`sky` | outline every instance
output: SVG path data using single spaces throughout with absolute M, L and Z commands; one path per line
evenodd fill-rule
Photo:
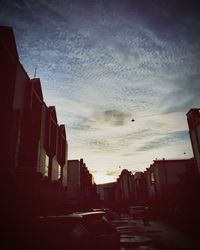
M 133 172 L 146 170 L 155 159 L 170 159 L 189 158 L 193 156 L 188 130 L 186 114 L 191 108 L 200 108 L 200 10 L 196 1 L 128 0 L 121 1 L 117 0 L 40 0 L 0 0 L 0 24 L 13 27 L 20 60 L 30 78 L 33 78 L 36 70 L 36 75 L 41 81 L 44 100 L 48 106 L 55 105 L 59 124 L 65 124 L 67 133 L 69 160 L 83 158 L 89 170 L 93 175 L 96 183 L 114 182 L 124 168 Z

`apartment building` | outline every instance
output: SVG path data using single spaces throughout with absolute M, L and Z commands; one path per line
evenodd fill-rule
M 33 202 L 40 197 L 41 186 L 41 182 L 47 175 L 51 183 L 59 180 L 64 188 L 67 184 L 67 166 L 68 150 L 65 130 L 65 126 L 57 123 L 56 111 L 54 106 L 47 107 L 44 101 L 43 96 L 41 82 L 39 78 L 30 79 L 20 62 L 18 54 L 13 31 L 11 27 L 0 26 L 0 68 L 1 66 L 0 75 L 1 86 L 2 118 L 1 127 L 2 155 L 2 183 L 5 196 L 13 195 L 15 200 L 28 200 Z M 14 190 L 12 194 L 9 190 Z
M 200 174 L 200 109 L 190 109 L 186 115 L 187 115 L 187 119 L 189 128 L 189 132 L 192 146 L 195 162 L 197 172 Z
M 117 186 L 117 182 L 109 182 L 111 183 L 98 184 L 97 187 L 97 193 L 99 197 L 100 203 L 101 201 L 104 205 L 108 205 L 113 204 L 119 201 L 118 191 Z
M 133 176 L 132 172 L 127 170 L 128 169 L 123 169 L 117 180 L 117 184 L 119 192 L 119 200 L 124 201 L 132 201 L 133 199 Z
M 166 199 L 175 197 L 178 193 L 178 185 L 180 184 L 181 180 L 181 176 L 182 174 L 186 174 L 194 169 L 194 160 L 192 159 L 164 159 L 160 160 L 154 160 L 153 164 L 151 164 L 149 168 L 148 167 L 146 173 L 147 179 L 147 188 L 148 196 L 150 200 L 162 199 Z
M 79 159 L 81 160 L 68 160 L 67 175 L 67 196 L 69 200 L 79 203 L 84 203 L 92 200 L 93 195 L 94 191 L 94 184 L 95 186 L 94 180 L 92 176 L 87 168 L 85 163 L 84 163 L 83 159 Z

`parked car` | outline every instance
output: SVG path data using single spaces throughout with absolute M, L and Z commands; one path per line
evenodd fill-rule
M 148 208 L 149 207 L 141 206 L 133 206 L 129 207 L 129 216 L 133 217 L 135 219 L 144 219 L 145 215 L 146 217 L 146 212 Z
M 114 219 L 118 217 L 117 213 L 114 211 L 108 208 L 93 208 L 92 211 L 95 212 L 102 212 L 100 211 L 105 212 L 105 216 L 109 221 Z
M 85 248 L 81 248 L 83 249 L 104 250 L 119 250 L 120 248 L 120 235 L 119 233 L 111 223 L 107 220 L 106 216 L 106 212 L 98 211 L 94 212 L 76 213 L 73 214 L 77 214 L 81 216 L 81 223 L 78 225 L 82 228 L 83 226 L 87 231 L 88 236 L 82 241 L 81 246 Z M 77 231 L 81 231 L 79 227 L 77 227 Z M 75 233 L 74 236 L 76 235 Z
M 114 227 L 105 217 L 105 212 L 90 212 L 84 213 L 78 212 L 67 215 L 57 216 L 45 216 L 34 218 L 24 232 L 24 239 L 27 241 L 25 249 L 30 249 L 39 250 L 37 249 L 46 250 L 57 250 L 55 249 L 64 250 L 81 250 L 79 249 L 88 250 L 120 250 L 120 235 Z

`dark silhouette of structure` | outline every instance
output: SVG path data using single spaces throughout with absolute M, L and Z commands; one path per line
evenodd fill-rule
M 65 126 L 57 123 L 56 111 L 54 106 L 47 107 L 43 98 L 41 83 L 39 78 L 30 79 L 19 60 L 13 31 L 11 27 L 0 26 L 0 80 L 2 88 L 1 95 L 2 108 L 1 137 L 2 152 L 1 177 L 2 192 L 1 199 L 5 212 L 10 213 L 34 213 L 40 208 L 42 196 L 45 200 L 43 189 L 43 183 L 47 183 L 51 186 L 55 181 L 62 192 L 67 184 L 67 176 L 68 146 L 66 137 Z
M 189 131 L 191 142 L 194 155 L 195 162 L 196 166 L 196 170 L 200 176 L 200 109 L 198 108 L 192 108 L 194 109 L 190 109 L 186 115 L 187 115 L 188 127 L 189 125 Z

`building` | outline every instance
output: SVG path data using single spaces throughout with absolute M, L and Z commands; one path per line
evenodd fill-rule
M 118 200 L 119 196 L 118 198 L 117 182 L 109 182 L 111 183 L 99 184 L 97 186 L 97 194 L 98 194 L 101 205 L 110 205 L 114 204 L 119 201 Z
M 13 31 L 11 27 L 0 26 L 0 66 L 1 94 L 1 103 L 3 108 L 1 115 L 1 141 L 3 146 L 2 149 L 2 167 L 6 171 L 8 171 L 13 174 L 16 166 L 18 165 L 18 158 L 19 140 L 21 131 L 21 127 L 23 112 L 25 109 L 30 107 L 30 95 L 32 84 L 29 78 L 22 65 L 20 64 L 18 55 Z
M 95 185 L 94 180 L 92 175 L 87 168 L 85 163 L 84 163 L 83 159 L 79 159 L 81 160 L 68 160 L 67 175 L 67 196 L 70 201 L 80 204 L 83 204 L 91 202 L 94 196 L 94 189 Z
M 200 109 L 190 109 L 186 115 L 187 115 L 187 119 L 189 128 L 189 132 L 192 146 L 195 162 L 197 172 L 200 174 Z
M 90 199 L 90 195 L 92 190 L 92 176 L 87 168 L 85 163 L 84 163 L 83 159 L 80 159 L 80 186 L 81 194 L 80 198 L 81 202 L 84 202 L 86 200 L 88 201 Z
M 123 169 L 117 180 L 117 184 L 119 196 L 119 200 L 125 202 L 129 202 L 133 201 L 133 176 L 132 172 L 127 170 L 128 169 Z
M 133 200 L 135 204 L 142 204 L 146 202 L 146 197 L 147 187 L 146 183 L 145 174 L 142 172 L 135 172 L 133 178 Z
M 1 173 L 2 179 L 1 183 L 5 187 L 1 190 L 8 190 L 3 193 L 7 196 L 5 200 L 13 196 L 12 202 L 17 203 L 21 200 L 25 200 L 30 203 L 35 202 L 37 190 L 35 183 L 37 182 L 37 172 L 39 168 L 39 161 L 38 157 L 39 151 L 39 142 L 42 133 L 41 129 L 42 119 L 42 114 L 43 98 L 39 79 L 30 79 L 23 67 L 19 61 L 13 30 L 10 27 L 0 26 L 0 69 L 1 67 L 0 78 L 2 84 L 1 97 L 2 107 L 3 107 L 1 128 L 2 156 Z M 14 190 L 14 194 L 11 194 L 10 190 Z
M 58 181 L 58 180 L 60 176 L 60 172 L 61 170 L 58 161 L 58 154 L 57 156 L 58 150 L 58 130 L 59 124 L 58 126 L 57 119 L 56 110 L 54 106 L 51 106 L 47 108 L 46 117 L 46 138 L 45 142 L 48 156 L 49 160 L 48 165 L 48 177 L 50 181 Z
M 59 166 L 59 172 L 58 179 L 61 183 L 62 186 L 65 187 L 67 186 L 67 175 L 68 157 L 68 145 L 67 141 L 66 136 L 65 126 L 63 124 L 59 126 L 58 131 L 58 142 L 57 151 L 57 155 Z
M 19 60 L 13 31 L 11 27 L 0 26 L 0 79 L 2 84 L 1 88 L 1 100 L 3 109 L 2 111 L 1 134 L 2 150 L 1 179 L 4 201 L 11 199 L 14 205 L 5 205 L 5 207 L 15 207 L 16 203 L 20 204 L 21 208 L 32 208 L 45 196 L 43 190 L 43 181 L 46 180 L 45 176 L 49 179 L 48 186 L 55 182 L 59 182 L 61 187 L 66 187 L 67 183 L 67 164 L 68 150 L 65 130 L 65 126 L 57 123 L 56 111 L 54 106 L 47 107 L 43 98 L 41 83 L 39 78 L 30 79 Z M 52 196 L 53 191 L 45 192 Z
M 190 172 L 194 169 L 194 160 L 192 159 L 181 159 L 167 160 L 164 159 L 160 160 L 154 160 L 154 163 L 150 165 L 146 172 L 147 180 L 147 186 L 148 196 L 150 201 L 152 200 L 169 199 L 176 198 L 178 194 L 178 187 L 181 181 L 181 176 L 182 174 L 186 174 Z

